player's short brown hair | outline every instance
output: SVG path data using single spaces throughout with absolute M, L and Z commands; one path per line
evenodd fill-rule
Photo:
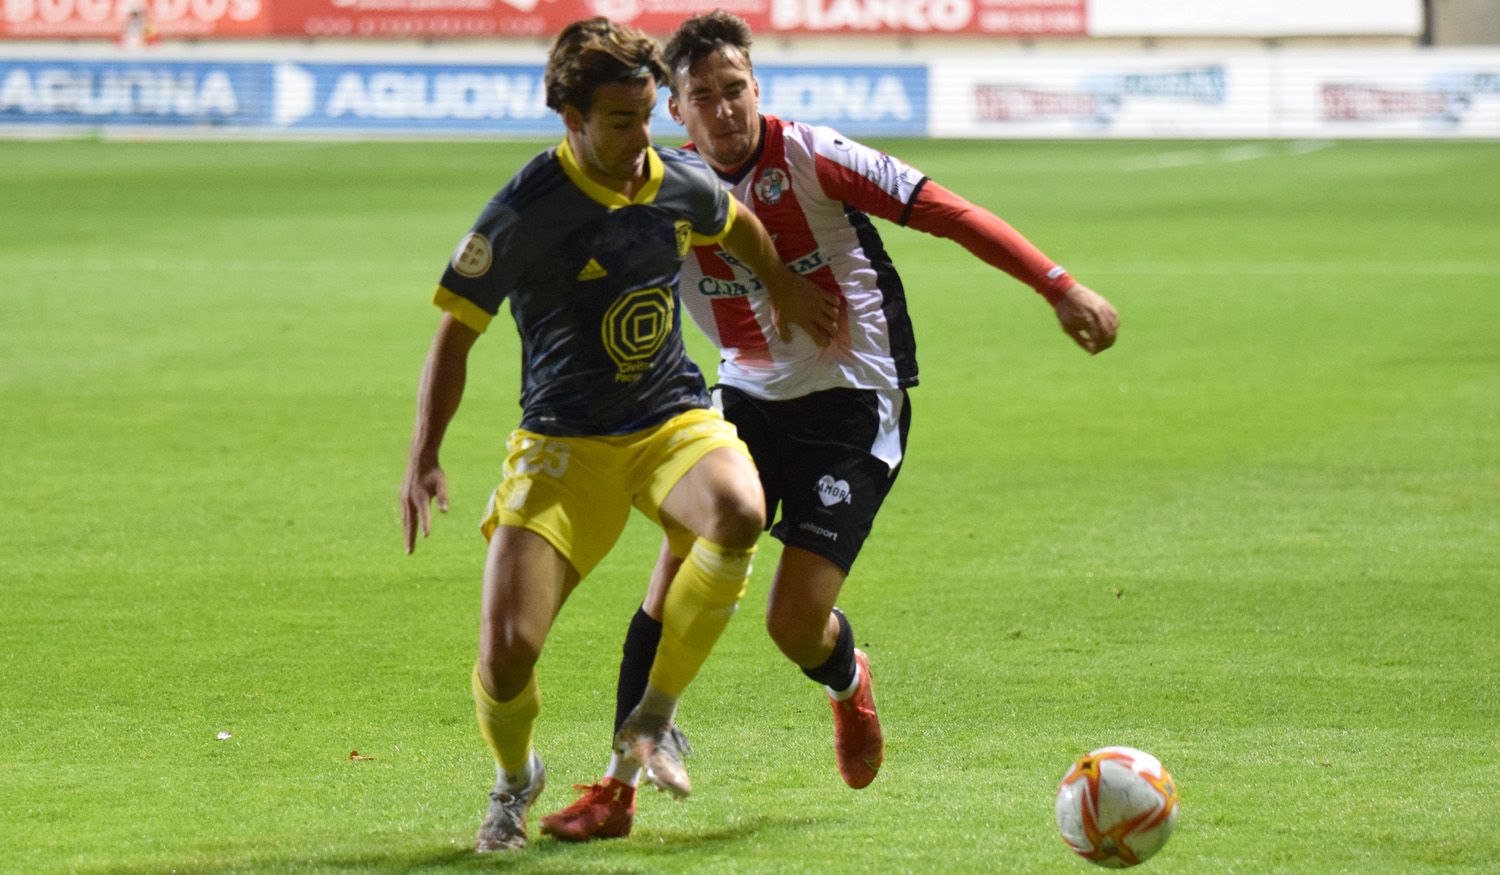
M 747 70 L 753 73 L 750 51 L 752 40 L 750 26 L 741 18 L 720 8 L 711 12 L 688 19 L 674 33 L 669 40 L 664 53 L 667 67 L 673 76 L 670 86 L 674 94 L 677 93 L 676 77 L 702 59 L 725 48 L 737 48 L 744 59 Z
M 603 16 L 571 23 L 558 35 L 550 50 L 544 76 L 547 106 L 560 113 L 564 105 L 570 105 L 585 113 L 591 108 L 597 88 L 605 84 L 651 77 L 658 85 L 667 83 L 669 78 L 658 43 L 634 28 L 612 22 Z

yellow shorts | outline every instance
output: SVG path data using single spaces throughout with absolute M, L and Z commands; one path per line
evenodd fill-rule
M 640 432 L 616 436 L 559 437 L 516 428 L 509 437 L 503 479 L 492 496 L 480 530 L 488 540 L 499 525 L 518 526 L 542 536 L 571 563 L 580 576 L 586 576 L 610 550 L 625 527 L 632 504 L 665 531 L 676 553 L 685 556 L 695 535 L 661 519 L 660 506 L 676 483 L 710 451 L 725 446 L 751 458 L 735 429 L 716 409 L 693 409 Z

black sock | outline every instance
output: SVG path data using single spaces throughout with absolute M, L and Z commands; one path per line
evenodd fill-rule
M 843 691 L 853 684 L 855 671 L 854 644 L 851 626 L 842 612 L 835 608 L 832 613 L 838 620 L 840 628 L 834 648 L 828 659 L 818 667 L 802 670 L 807 677 L 836 691 Z
M 663 627 L 661 621 L 651 618 L 642 607 L 632 617 L 622 649 L 622 657 L 617 684 L 616 711 L 614 729 L 617 734 L 630 713 L 641 700 L 649 681 L 649 675 L 661 637 Z

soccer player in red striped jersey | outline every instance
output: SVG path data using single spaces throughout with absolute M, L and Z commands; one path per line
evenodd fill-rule
M 681 297 L 695 323 L 722 350 L 715 401 L 749 447 L 759 469 L 771 532 L 784 546 L 767 607 L 767 630 L 782 652 L 828 693 L 833 712 L 836 760 L 847 785 L 862 789 L 876 778 L 884 753 L 868 656 L 855 648 L 850 622 L 834 604 L 902 463 L 910 421 L 908 391 L 918 380 L 914 335 L 900 278 L 870 216 L 954 240 L 978 258 L 1030 286 L 1051 305 L 1065 332 L 1090 355 L 1108 349 L 1115 340 L 1119 318 L 1109 302 L 1074 279 L 1000 218 L 958 196 L 903 162 L 833 131 L 763 114 L 749 51 L 752 37 L 745 21 L 720 10 L 686 21 L 668 42 L 665 55 L 673 78 L 669 108 L 723 184 L 766 225 L 782 261 L 840 299 L 840 324 L 833 344 L 821 349 L 807 334 L 778 339 L 767 294 L 754 272 L 717 245 L 696 247 L 682 269 Z M 618 837 L 630 831 L 637 768 L 617 753 L 604 777 L 571 806 L 542 819 L 542 830 L 564 840 Z M 665 543 L 646 600 L 629 625 L 617 692 L 617 731 L 639 699 L 659 641 L 661 606 L 681 558 Z M 673 729 L 674 747 L 685 740 Z

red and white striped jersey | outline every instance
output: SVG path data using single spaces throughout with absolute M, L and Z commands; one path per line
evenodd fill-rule
M 762 115 L 763 131 L 759 154 L 723 184 L 765 224 L 779 255 L 788 266 L 844 299 L 838 338 L 822 351 L 796 326 L 790 342 L 779 342 L 772 326 L 769 296 L 750 270 L 716 245 L 696 248 L 683 265 L 680 292 L 693 320 L 721 350 L 719 381 L 766 400 L 788 399 L 831 388 L 894 389 L 915 386 L 918 376 L 914 336 L 903 285 L 869 216 L 875 216 L 959 243 L 975 256 L 1026 284 L 1053 302 L 1075 283 L 1068 274 L 1002 219 L 938 185 L 907 164 L 827 129 Z
M 822 351 L 805 332 L 794 326 L 790 343 L 776 339 L 768 294 L 752 272 L 717 245 L 697 247 L 682 267 L 681 296 L 694 322 L 722 351 L 718 380 L 762 399 L 780 400 L 837 387 L 872 389 L 902 388 L 917 384 L 915 342 L 900 280 L 869 215 L 901 223 L 926 177 L 897 159 L 848 139 L 832 130 L 766 116 L 759 155 L 724 184 L 765 223 L 780 257 L 788 266 L 844 299 L 838 340 Z

